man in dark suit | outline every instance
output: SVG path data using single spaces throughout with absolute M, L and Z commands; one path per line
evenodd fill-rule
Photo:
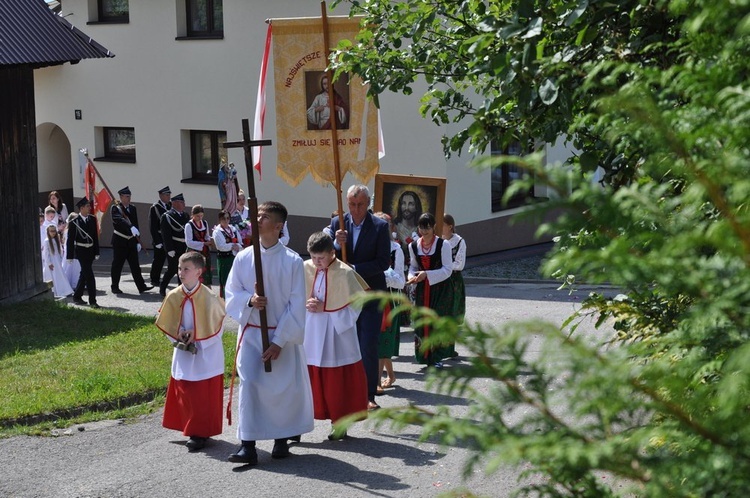
M 161 230 L 161 216 L 171 208 L 171 203 L 170 201 L 171 191 L 168 185 L 158 191 L 159 196 L 159 200 L 152 205 L 149 211 L 149 229 L 151 234 L 154 257 L 150 271 L 150 281 L 152 286 L 159 286 L 161 273 L 166 259 L 166 252 L 164 248 Z
M 85 196 L 76 205 L 79 209 L 79 215 L 70 222 L 66 250 L 67 259 L 72 262 L 73 257 L 80 262 L 81 272 L 73 296 L 73 302 L 80 305 L 85 304 L 82 298 L 84 289 L 88 291 L 89 305 L 94 308 L 99 308 L 96 299 L 96 292 L 95 277 L 92 266 L 95 259 L 99 259 L 99 244 L 96 218 L 90 215 L 91 206 L 89 201 Z
M 369 212 L 370 198 L 369 189 L 364 185 L 352 185 L 347 192 L 348 214 L 344 215 L 342 224 L 339 217 L 335 217 L 332 221 L 330 229 L 335 235 L 337 255 L 341 256 L 340 250 L 341 246 L 346 246 L 346 260 L 368 284 L 371 290 L 387 291 L 384 272 L 390 266 L 390 236 L 388 224 L 383 220 L 374 216 Z M 368 409 L 375 409 L 379 408 L 374 399 L 378 383 L 378 342 L 382 320 L 382 313 L 377 302 L 370 302 L 363 308 L 357 321 L 357 331 L 368 384 Z
M 127 261 L 134 281 L 138 290 L 142 294 L 154 287 L 146 285 L 142 276 L 138 254 L 141 250 L 139 225 L 136 208 L 130 204 L 131 194 L 130 188 L 126 186 L 118 191 L 120 198 L 119 202 L 115 202 L 110 211 L 113 224 L 113 234 L 112 238 L 113 258 L 111 269 L 111 289 L 114 294 L 122 294 L 119 285 L 121 274 L 125 261 Z

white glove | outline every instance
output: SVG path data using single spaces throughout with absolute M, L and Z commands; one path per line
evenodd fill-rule
M 174 250 L 172 251 L 170 251 L 167 253 L 170 258 L 174 258 L 176 253 Z
M 95 260 L 99 260 L 100 256 L 101 255 L 96 255 L 95 258 Z
M 73 263 L 73 259 L 68 259 L 66 260 L 68 264 L 72 264 Z
M 155 248 L 161 249 L 163 246 L 163 244 L 157 244 L 156 243 Z
M 142 250 L 142 246 L 139 242 L 137 245 L 137 252 L 140 252 Z
M 133 236 L 139 236 L 140 234 L 140 233 L 137 227 L 133 226 L 131 226 L 131 232 Z

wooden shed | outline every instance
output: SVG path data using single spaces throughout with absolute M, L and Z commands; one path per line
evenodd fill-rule
M 34 85 L 34 69 L 67 63 L 76 64 L 82 59 L 114 57 L 112 53 L 87 36 L 49 8 L 44 0 L 1 0 L 0 8 L 0 305 L 26 300 L 49 290 L 42 280 L 38 210 L 38 185 Z

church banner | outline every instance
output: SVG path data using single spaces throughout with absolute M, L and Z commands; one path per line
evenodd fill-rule
M 366 98 L 366 87 L 356 75 L 343 74 L 333 83 L 334 91 L 333 103 L 329 103 L 328 90 L 329 82 L 325 72 L 326 65 L 322 18 L 272 19 L 275 105 L 277 135 L 274 144 L 278 152 L 278 175 L 292 186 L 297 186 L 308 173 L 320 184 L 336 184 L 331 126 L 334 119 L 338 137 L 339 164 L 342 177 L 348 172 L 365 184 L 378 172 L 378 113 L 373 103 Z M 343 39 L 353 40 L 358 30 L 359 18 L 328 17 L 330 43 L 333 48 Z

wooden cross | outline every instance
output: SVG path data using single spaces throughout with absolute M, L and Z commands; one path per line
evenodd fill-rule
M 260 296 L 265 296 L 261 258 L 261 253 L 258 228 L 258 205 L 255 188 L 252 153 L 252 147 L 269 145 L 273 144 L 271 140 L 250 140 L 249 119 L 242 119 L 243 141 L 223 143 L 223 148 L 243 148 L 248 182 L 247 199 L 251 228 L 251 237 L 254 254 L 256 281 L 255 293 Z M 270 346 L 266 309 L 259 309 L 262 343 L 264 353 Z M 271 360 L 267 360 L 264 365 L 266 373 L 272 371 Z

